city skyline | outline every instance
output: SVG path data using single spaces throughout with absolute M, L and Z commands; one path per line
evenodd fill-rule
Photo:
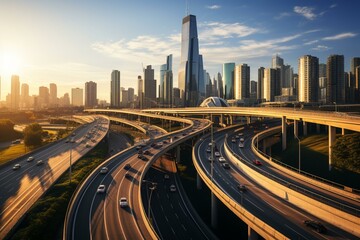
M 110 90 L 110 72 L 117 68 L 121 73 L 121 87 L 133 87 L 137 91 L 136 80 L 138 75 L 142 75 L 142 64 L 154 66 L 155 80 L 160 81 L 160 66 L 167 55 L 173 54 L 174 87 L 178 86 L 178 69 L 180 64 L 181 30 L 181 20 L 186 14 L 185 2 L 176 2 L 170 6 L 162 1 L 151 4 L 145 1 L 134 3 L 123 3 L 111 2 L 107 5 L 91 1 L 87 4 L 77 3 L 51 3 L 40 1 L 33 3 L 22 1 L 3 2 L 0 14 L 6 19 L 12 19 L 11 23 L 4 21 L 0 24 L 2 35 L 0 42 L 0 54 L 1 100 L 5 100 L 6 96 L 11 90 L 11 74 L 18 75 L 21 83 L 30 84 L 29 95 L 37 94 L 39 87 L 54 83 L 58 86 L 58 97 L 68 93 L 75 87 L 84 88 L 85 82 L 92 81 Z M 245 63 L 251 67 L 250 79 L 257 80 L 257 67 L 270 67 L 272 55 L 278 54 L 297 72 L 298 59 L 303 55 L 310 54 L 319 58 L 319 63 L 326 63 L 328 56 L 335 54 L 344 55 L 345 71 L 350 71 L 350 58 L 359 56 L 359 29 L 356 25 L 356 10 L 360 3 L 344 3 L 340 1 L 304 1 L 298 2 L 276 1 L 271 4 L 261 0 L 240 2 L 232 1 L 189 3 L 189 13 L 196 15 L 198 24 L 199 50 L 203 56 L 204 68 L 209 72 L 211 77 L 222 71 L 222 63 L 233 62 L 237 65 Z M 98 91 L 98 99 L 110 100 L 110 91 Z M 160 17 L 152 17 L 158 11 Z M 146 24 L 140 19 L 147 19 Z

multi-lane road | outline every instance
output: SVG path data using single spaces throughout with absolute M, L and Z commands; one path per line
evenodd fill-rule
M 343 239 L 354 238 L 354 236 L 330 224 L 325 224 L 329 231 L 325 236 L 309 229 L 303 224 L 303 220 L 308 219 L 316 219 L 311 214 L 292 205 L 283 199 L 276 197 L 268 191 L 260 186 L 237 166 L 230 161 L 227 157 L 224 150 L 224 142 L 226 135 L 225 131 L 215 134 L 215 142 L 219 152 L 230 165 L 229 169 L 224 168 L 219 161 L 219 157 L 215 157 L 215 161 L 213 161 L 213 183 L 220 187 L 225 194 L 236 201 L 240 205 L 257 217 L 271 226 L 286 236 L 292 239 L 330 239 Z M 232 131 L 228 132 L 229 136 L 229 141 L 234 137 L 236 143 L 229 143 L 238 151 L 244 154 L 242 155 L 254 169 L 261 168 L 252 163 L 257 158 L 245 151 L 248 147 L 250 140 L 253 135 L 253 129 L 246 127 L 241 131 L 241 138 L 245 138 L 244 146 L 240 151 L 238 146 L 240 137 L 236 138 Z M 210 141 L 209 139 L 199 144 L 197 151 L 198 160 L 203 169 L 211 179 L 211 162 L 208 160 L 211 155 L 208 144 Z M 247 191 L 242 192 L 236 187 L 240 184 L 245 185 Z M 266 169 L 266 166 L 261 167 Z
M 101 117 L 92 117 L 87 119 L 91 122 L 78 128 L 71 137 L 59 141 L 46 147 L 39 151 L 37 151 L 31 156 L 34 160 L 28 161 L 29 156 L 17 159 L 5 165 L 0 168 L 0 237 L 2 240 L 24 214 L 55 181 L 69 168 L 70 164 L 75 162 L 91 149 L 106 136 L 109 127 L 109 123 L 108 119 Z M 21 166 L 17 169 L 12 168 L 17 164 Z

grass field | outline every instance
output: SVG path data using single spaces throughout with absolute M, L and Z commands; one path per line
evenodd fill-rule
M 328 157 L 328 135 L 308 135 L 310 136 L 301 139 L 301 170 L 331 181 L 345 185 L 353 188 L 360 189 L 360 174 L 340 169 L 333 168 L 329 172 Z M 281 149 L 281 144 L 279 143 L 273 146 L 272 151 L 272 157 L 298 169 L 299 162 L 298 159 L 298 141 L 292 138 L 288 143 L 287 149 L 282 152 Z
M 0 166 L 8 161 L 18 157 L 26 153 L 26 151 L 29 151 L 29 148 L 25 149 L 25 145 L 23 144 L 15 144 L 17 145 L 12 145 L 7 148 L 0 150 Z

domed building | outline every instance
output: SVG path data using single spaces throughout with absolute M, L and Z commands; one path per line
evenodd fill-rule
M 229 107 L 228 103 L 223 99 L 218 97 L 208 97 L 210 98 L 206 98 L 200 105 L 200 107 Z

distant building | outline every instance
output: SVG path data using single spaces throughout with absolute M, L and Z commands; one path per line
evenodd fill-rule
M 355 57 L 351 59 L 350 68 L 350 76 L 351 86 L 353 86 L 354 97 L 353 102 L 354 103 L 360 103 L 360 88 L 359 78 L 356 77 L 356 70 L 360 65 L 360 57 Z
M 38 97 L 36 108 L 40 109 L 45 108 L 47 108 L 49 105 L 50 94 L 49 93 L 49 88 L 48 88 L 44 86 L 40 86 L 39 88 L 39 92 Z
M 327 92 L 326 90 L 327 97 L 327 103 L 331 104 L 336 102 L 337 104 L 341 104 L 345 103 L 345 89 L 344 66 L 344 56 L 342 55 L 330 55 L 327 60 Z
M 113 70 L 111 74 L 111 85 L 110 96 L 110 106 L 115 108 L 119 108 L 120 106 L 120 71 L 116 70 Z
M 224 92 L 224 88 L 223 83 L 222 76 L 220 72 L 218 72 L 216 76 L 218 77 L 216 77 L 218 84 L 217 83 L 218 87 L 218 94 L 217 96 L 221 98 L 223 98 Z
M 144 71 L 144 107 L 147 108 L 156 107 L 156 81 L 154 78 L 154 70 L 151 65 L 148 65 Z
M 30 107 L 29 89 L 29 85 L 25 83 L 24 82 L 21 86 L 21 92 L 20 105 L 21 109 L 22 109 L 26 108 L 25 109 Z
M 60 97 L 59 102 L 60 106 L 65 107 L 71 106 L 70 105 L 70 98 L 68 93 L 65 93 L 63 97 Z
M 144 90 L 144 82 L 141 76 L 138 76 L 138 92 L 139 108 L 141 109 L 143 108 L 143 104 Z
M 240 64 L 235 67 L 234 74 L 234 99 L 241 100 L 246 98 L 250 98 L 250 68 L 251 67 L 246 64 Z
M 298 73 L 298 100 L 301 102 L 318 102 L 319 90 L 319 58 L 309 55 L 305 55 L 299 58 Z
M 50 86 L 49 91 L 50 89 L 49 94 L 49 105 L 52 106 L 56 106 L 58 104 L 57 91 L 57 85 L 54 83 L 50 83 L 49 88 Z
M 91 81 L 85 83 L 85 108 L 94 108 L 96 105 L 97 107 L 97 85 L 95 82 Z
M 224 99 L 234 99 L 234 75 L 235 63 L 224 63 L 223 66 L 223 76 L 222 74 L 223 81 L 224 87 L 223 85 L 224 93 Z
M 20 105 L 20 85 L 19 76 L 15 75 L 12 75 L 11 80 L 11 90 L 10 105 L 10 109 L 14 110 L 18 110 Z
M 257 82 L 253 80 L 251 80 L 250 83 L 250 98 L 255 99 L 257 99 Z
M 72 106 L 81 106 L 85 105 L 83 103 L 83 89 L 77 88 L 72 88 Z
M 124 89 L 126 88 L 121 88 L 121 107 L 126 108 L 128 107 L 129 103 L 128 90 Z
M 265 101 L 269 101 L 272 102 L 275 100 L 275 96 L 277 96 L 281 95 L 280 78 L 280 71 L 279 69 L 267 68 L 264 71 L 264 78 L 263 82 L 264 96 Z
M 172 105 L 172 94 L 173 82 L 172 61 L 172 55 L 168 55 L 167 57 L 166 64 L 161 65 L 160 70 L 160 90 L 159 94 L 160 102 L 163 107 L 168 107 Z
M 179 70 L 178 79 L 178 84 L 180 91 L 180 95 L 182 102 L 181 106 L 190 107 L 198 106 L 199 102 L 199 98 L 201 94 L 199 87 L 200 80 L 199 78 L 199 74 L 202 74 L 202 58 L 199 54 L 199 48 L 196 19 L 196 16 L 192 15 L 187 15 L 189 16 L 184 17 L 182 21 L 181 53 Z
M 181 99 L 180 97 L 181 93 L 180 95 L 181 90 L 178 88 L 173 88 L 173 107 L 177 107 L 182 106 L 181 103 Z
M 264 73 L 265 69 L 264 67 L 260 67 L 258 70 L 258 74 L 257 91 L 257 99 L 259 100 L 264 99 Z

